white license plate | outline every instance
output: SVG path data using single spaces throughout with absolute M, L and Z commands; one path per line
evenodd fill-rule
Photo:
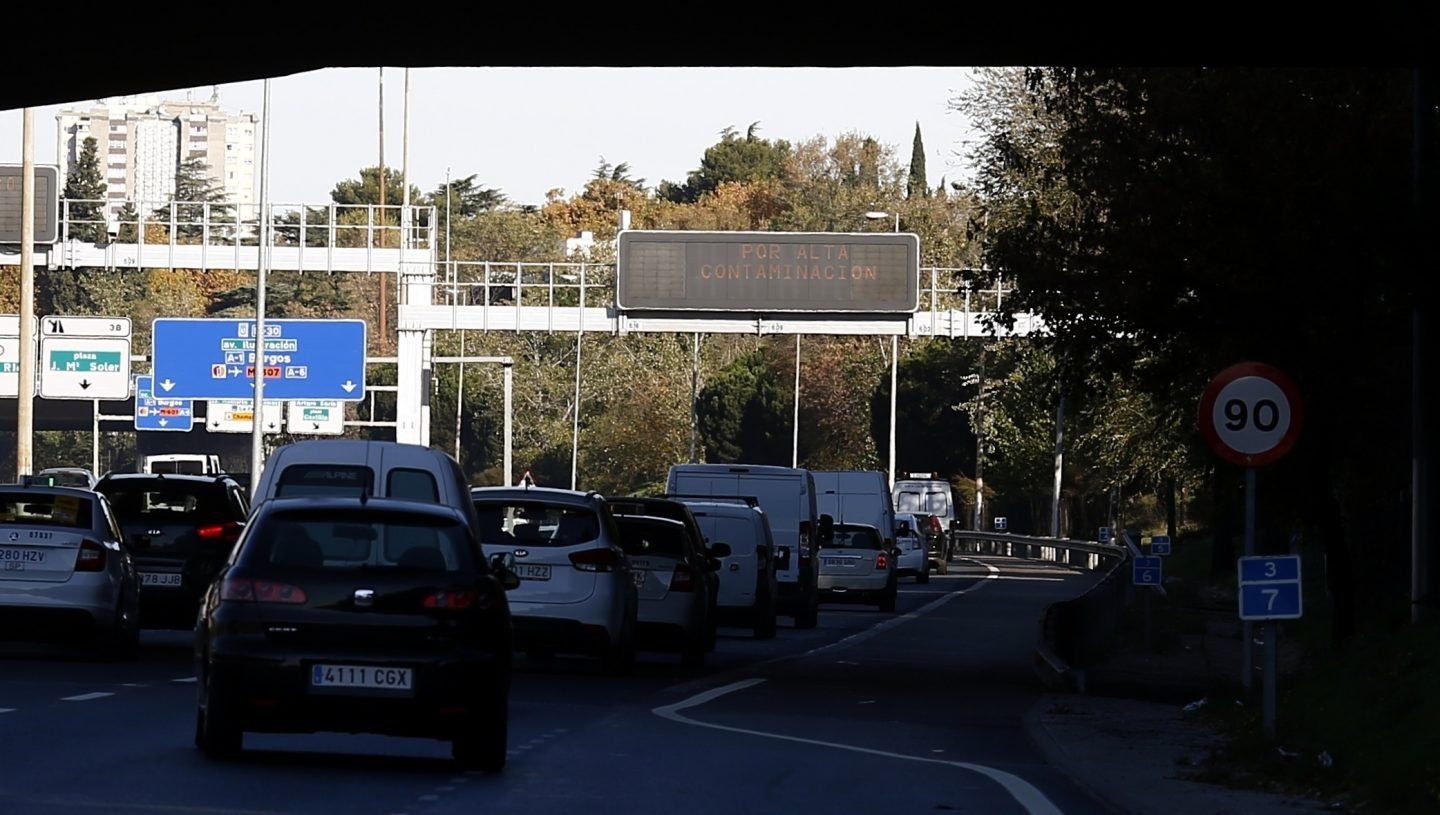
M 349 688 L 379 690 L 399 690 L 408 691 L 413 689 L 413 669 L 386 667 L 342 665 L 317 665 L 312 666 L 311 677 L 311 686 L 318 688 Z
M 849 559 L 841 558 L 824 558 L 821 563 L 826 566 L 841 567 L 849 565 L 851 561 Z
M 521 579 L 545 581 L 551 579 L 551 566 L 544 564 L 517 564 L 515 568 L 516 573 Z
M 0 563 L 18 563 L 23 565 L 28 564 L 40 565 L 46 562 L 48 552 L 42 549 L 10 548 L 0 549 Z
M 182 577 L 180 573 L 160 573 L 140 572 L 141 586 L 181 587 L 182 583 Z

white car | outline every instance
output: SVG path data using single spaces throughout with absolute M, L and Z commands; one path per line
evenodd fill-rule
M 713 570 L 701 543 L 696 542 L 684 522 L 665 518 L 637 515 L 622 515 L 615 518 L 623 546 L 630 558 L 633 578 L 639 594 L 638 624 L 641 647 L 659 650 L 678 650 L 687 666 L 702 666 L 710 649 L 711 613 L 708 576 Z M 730 553 L 728 545 L 718 542 L 713 549 L 716 557 Z
M 918 584 L 925 584 L 929 582 L 929 559 L 926 543 L 919 533 L 917 522 L 913 515 L 906 513 L 897 514 L 894 539 L 897 553 L 897 575 L 902 576 L 914 576 Z
M 705 501 L 701 499 L 684 499 L 712 549 L 724 543 L 730 551 L 720 559 L 717 611 L 722 621 L 751 628 L 756 639 L 768 639 L 776 636 L 778 591 L 773 536 L 767 517 L 758 506 Z
M 475 487 L 470 492 L 480 527 L 479 538 L 487 558 L 511 553 L 521 583 L 507 594 L 515 633 L 515 649 L 538 659 L 559 653 L 600 657 L 614 673 L 628 672 L 634 665 L 639 598 L 630 561 L 622 546 L 619 530 L 604 498 L 597 493 L 528 486 L 520 487 Z
M 873 526 L 861 524 L 834 524 L 832 539 L 821 544 L 820 553 L 819 589 L 824 602 L 842 602 L 875 603 L 883 611 L 895 611 L 897 598 L 897 582 L 895 560 L 891 552 L 885 549 L 879 531 Z

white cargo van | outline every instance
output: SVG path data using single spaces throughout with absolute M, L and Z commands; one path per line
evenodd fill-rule
M 878 471 L 812 471 L 817 493 L 817 503 L 820 513 L 832 515 L 836 524 L 856 523 L 874 526 L 881 533 L 886 550 L 895 546 L 895 509 L 886 474 Z
M 159 473 L 168 474 L 211 475 L 222 473 L 218 455 L 208 454 L 176 453 L 178 454 L 160 454 L 146 456 L 143 461 L 143 472 L 153 474 Z
M 752 628 L 755 639 L 766 639 L 775 637 L 778 589 L 773 558 L 773 535 L 767 517 L 758 506 L 704 499 L 676 499 L 687 505 L 708 544 L 726 543 L 731 553 L 720 560 L 717 612 L 723 623 L 734 622 Z
M 818 566 L 814 551 L 823 527 L 828 529 L 831 515 L 822 526 L 813 476 L 807 469 L 768 465 L 678 464 L 670 467 L 665 497 L 674 499 L 707 498 L 743 503 L 746 497 L 753 497 L 768 518 L 772 531 L 780 614 L 792 617 L 797 628 L 814 628 L 818 621 Z

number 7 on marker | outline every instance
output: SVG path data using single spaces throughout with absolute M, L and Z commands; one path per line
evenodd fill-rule
M 1262 594 L 1266 596 L 1267 600 L 1267 611 L 1273 611 L 1275 602 L 1280 592 L 1279 589 L 1261 589 Z

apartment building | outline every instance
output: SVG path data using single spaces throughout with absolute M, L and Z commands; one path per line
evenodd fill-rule
M 155 97 L 131 97 L 101 100 L 89 110 L 62 110 L 57 116 L 57 162 L 67 174 L 78 160 L 86 137 L 96 137 L 111 215 L 119 213 L 126 201 L 134 201 L 138 209 L 149 211 L 170 200 L 175 190 L 177 168 L 182 161 L 198 156 L 205 160 L 214 183 L 224 191 L 229 201 L 244 210 L 257 202 L 259 175 L 257 141 L 260 124 L 258 114 L 228 113 L 220 108 L 217 93 L 205 102 L 165 100 Z

